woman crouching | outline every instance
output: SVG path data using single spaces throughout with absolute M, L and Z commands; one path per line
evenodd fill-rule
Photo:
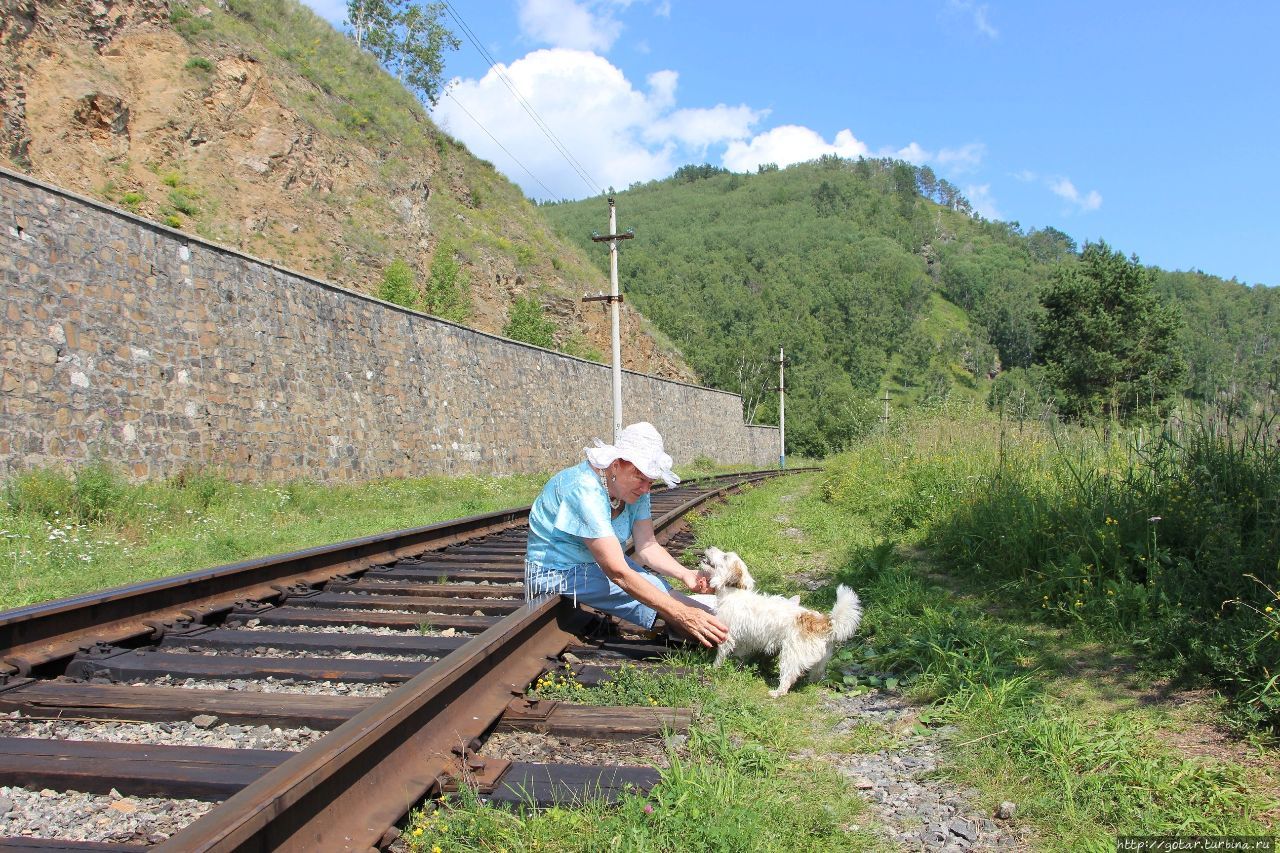
M 676 636 L 693 639 L 711 648 L 727 637 L 727 627 L 695 601 L 673 590 L 664 577 L 678 580 L 694 592 L 709 592 L 705 576 L 680 564 L 657 542 L 652 523 L 649 492 L 656 478 L 673 487 L 680 480 L 671 470 L 672 458 L 664 452 L 662 437 L 650 423 L 638 422 L 623 429 L 615 446 L 595 440 L 595 447 L 585 449 L 586 460 L 553 476 L 531 507 L 526 562 L 526 595 L 531 601 L 552 594 L 572 595 L 575 600 L 650 630 L 659 614 Z M 623 555 L 623 543 L 634 538 L 634 560 Z

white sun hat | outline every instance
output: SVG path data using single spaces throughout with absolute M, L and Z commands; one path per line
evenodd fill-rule
M 597 438 L 593 439 L 596 446 L 584 449 L 590 464 L 602 470 L 619 458 L 630 462 L 646 476 L 652 479 L 662 479 L 669 488 L 679 483 L 680 479 L 672 470 L 673 458 L 664 451 L 663 439 L 654 426 L 647 422 L 637 422 L 624 428 L 621 432 L 616 445 L 609 445 Z

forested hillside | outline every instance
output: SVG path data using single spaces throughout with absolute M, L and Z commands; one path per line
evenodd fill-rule
M 993 379 L 1040 397 L 1052 397 L 1036 365 L 1044 314 L 1041 300 L 1064 267 L 1078 263 L 1081 247 L 1057 228 L 1034 230 L 974 216 L 959 191 L 927 169 L 898 161 L 827 157 L 782 169 L 764 167 L 756 174 L 735 174 L 710 166 L 685 166 L 666 180 L 633 186 L 617 194 L 620 228 L 635 228 L 636 239 L 624 243 L 620 274 L 625 294 L 676 343 L 705 382 L 743 394 L 748 418 L 775 423 L 778 346 L 785 347 L 788 360 L 788 427 L 794 450 L 817 455 L 836 450 L 875 424 L 880 390 L 893 387 L 913 403 L 958 394 L 987 396 Z M 1227 394 L 1242 409 L 1265 396 L 1280 374 L 1280 295 L 1202 274 L 1144 269 L 1143 274 L 1159 297 L 1186 318 L 1177 332 L 1188 395 L 1207 400 Z M 542 207 L 564 237 L 586 244 L 602 222 L 602 198 Z

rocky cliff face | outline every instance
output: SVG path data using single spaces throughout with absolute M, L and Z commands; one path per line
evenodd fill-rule
M 373 293 L 392 259 L 406 260 L 424 285 L 440 251 L 460 263 L 469 286 L 470 308 L 465 324 L 500 334 L 515 297 L 535 296 L 556 324 L 556 345 L 579 355 L 608 354 L 608 313 L 578 298 L 608 287 L 592 260 L 559 239 L 514 186 L 434 127 L 419 105 L 340 35 L 292 0 L 240 0 L 213 8 L 145 0 L 0 0 L 0 163 L 349 289 Z M 690 381 L 694 377 L 677 353 L 647 332 L 642 318 L 625 308 L 624 363 L 629 369 Z

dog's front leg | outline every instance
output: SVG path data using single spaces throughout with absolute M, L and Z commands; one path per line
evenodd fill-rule
M 717 647 L 717 653 L 712 666 L 720 668 L 732 653 L 734 648 L 733 637 L 729 637 Z

